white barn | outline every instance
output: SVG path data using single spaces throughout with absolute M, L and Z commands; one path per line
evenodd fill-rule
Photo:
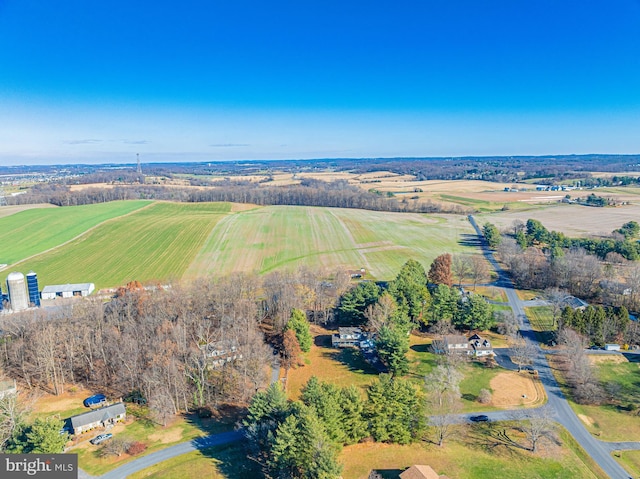
M 56 299 L 57 297 L 68 298 L 75 296 L 89 296 L 94 290 L 96 286 L 92 283 L 82 283 L 78 284 L 54 285 L 45 286 L 42 290 L 41 297 L 44 300 Z

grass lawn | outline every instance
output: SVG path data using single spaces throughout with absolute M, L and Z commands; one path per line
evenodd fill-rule
M 204 243 L 216 223 L 230 211 L 229 203 L 204 203 L 190 204 L 158 202 L 133 214 L 105 222 L 81 237 L 49 253 L 32 258 L 18 265 L 20 269 L 37 271 L 41 284 L 58 284 L 88 282 L 94 282 L 97 289 L 122 285 L 134 279 L 143 282 L 174 280 L 180 279 Z
M 259 467 L 256 463 L 247 459 L 245 450 L 242 444 L 232 444 L 230 445 L 196 451 L 176 457 L 158 464 L 127 477 L 131 479 L 141 479 L 145 478 L 158 479 L 191 479 L 195 478 L 222 479 L 253 479 L 263 477 Z
M 497 478 L 506 479 L 520 479 L 525 477 L 529 479 L 603 479 L 607 477 L 571 439 L 563 429 L 558 433 L 563 446 L 549 445 L 535 455 L 525 450 L 495 445 L 495 441 L 485 433 L 483 427 L 475 427 L 470 429 L 467 435 L 456 441 L 450 441 L 441 448 L 432 444 L 418 443 L 404 446 L 375 443 L 366 443 L 345 447 L 338 460 L 344 464 L 343 479 L 366 479 L 370 470 L 375 469 L 382 473 L 385 478 L 397 478 L 399 473 L 414 464 L 428 464 L 439 474 L 445 474 L 452 478 L 477 479 Z
M 640 477 L 640 451 L 627 451 L 616 453 L 614 453 L 614 457 L 627 471 L 631 476 L 636 477 Z
M 616 395 L 621 399 L 615 403 L 596 406 L 576 404 L 571 398 L 571 391 L 568 387 L 562 371 L 558 369 L 558 363 L 553 356 L 548 356 L 549 361 L 556 379 L 562 388 L 569 401 L 569 403 L 583 423 L 588 431 L 604 441 L 640 441 L 640 416 L 626 410 L 626 405 L 640 395 L 640 366 L 636 363 L 599 363 L 595 365 L 597 375 L 603 382 L 613 382 L 619 384 L 620 390 Z
M 143 454 L 148 454 L 175 444 L 211 434 L 232 430 L 236 421 L 236 417 L 226 417 L 219 420 L 211 419 L 200 419 L 192 415 L 177 417 L 165 427 L 143 418 L 137 418 L 132 421 L 128 419 L 126 423 L 117 425 L 112 431 L 115 437 L 119 437 L 132 441 L 139 441 L 146 444 L 147 448 Z M 87 441 L 99 433 L 99 431 L 94 431 L 82 437 L 77 446 L 70 451 L 78 454 L 79 466 L 87 472 L 93 475 L 100 475 L 138 457 L 125 454 L 119 457 L 114 456 L 100 457 L 101 446 L 93 446 Z M 128 417 L 132 418 L 135 406 L 127 405 Z
M 467 412 L 499 410 L 504 408 L 503 402 L 511 407 L 518 407 L 522 404 L 528 407 L 534 407 L 540 405 L 545 399 L 542 393 L 542 388 L 536 387 L 532 379 L 511 371 L 506 371 L 500 368 L 487 368 L 484 364 L 476 361 L 462 363 L 462 370 L 464 377 L 460 384 L 460 389 L 462 396 L 462 412 Z M 438 356 L 429 350 L 432 338 L 412 335 L 410 339 L 410 349 L 407 355 L 410 363 L 410 372 L 407 377 L 412 378 L 419 386 L 424 387 L 424 378 L 437 364 Z M 477 400 L 479 394 L 482 389 L 486 389 L 493 393 L 495 389 L 491 386 L 492 380 L 496 380 L 503 396 L 499 400 L 496 395 L 496 404 L 480 404 Z M 520 390 L 526 391 L 530 397 L 528 403 L 520 400 Z M 512 394 L 505 391 L 509 382 L 514 384 Z M 541 397 L 535 399 L 536 394 Z
M 534 330 L 541 332 L 551 331 L 555 330 L 553 318 L 552 306 L 536 306 L 534 307 L 530 307 L 524 308 L 527 316 Z
M 358 351 L 350 348 L 340 349 L 331 348 L 331 331 L 312 324 L 311 329 L 314 336 L 314 343 L 309 353 L 305 354 L 306 360 L 304 366 L 289 371 L 287 378 L 287 388 L 288 396 L 292 399 L 298 399 L 301 390 L 312 375 L 323 381 L 330 382 L 340 387 L 354 385 L 362 388 L 363 390 L 377 378 L 378 372 L 362 359 Z
M 475 290 L 471 286 L 470 290 L 477 294 L 483 295 L 486 299 L 498 302 L 505 302 L 509 301 L 503 289 L 491 286 L 477 286 Z
M 3 246 L 2 251 L 2 263 L 11 264 L 59 245 L 72 239 L 104 221 L 130 213 L 152 203 L 148 201 L 116 201 L 101 204 L 54 208 L 36 208 L 22 211 L 12 215 L 0 218 L 0 242 Z
M 526 301 L 531 300 L 539 296 L 539 293 L 535 291 L 527 290 L 516 290 L 516 292 L 518 296 L 522 301 Z

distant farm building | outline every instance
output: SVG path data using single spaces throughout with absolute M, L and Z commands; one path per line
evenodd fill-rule
M 73 434 L 81 434 L 86 431 L 100 427 L 105 427 L 116 424 L 118 422 L 124 420 L 126 416 L 126 412 L 124 404 L 120 402 L 109 406 L 98 409 L 69 418 L 66 422 L 66 428 Z
M 84 297 L 90 295 L 94 290 L 96 286 L 92 283 L 82 283 L 80 284 L 52 285 L 43 287 L 41 295 L 44 300 L 56 299 L 57 297 L 68 298 L 76 296 L 80 296 Z

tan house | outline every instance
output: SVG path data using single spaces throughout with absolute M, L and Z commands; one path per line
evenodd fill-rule
M 399 475 L 400 479 L 450 479 L 444 475 L 440 475 L 433 470 L 430 466 L 426 465 L 413 465 L 402 473 Z
M 81 434 L 89 430 L 97 428 L 101 428 L 114 425 L 118 422 L 123 421 L 126 416 L 125 406 L 121 402 L 72 417 L 66 420 L 65 428 L 72 434 Z

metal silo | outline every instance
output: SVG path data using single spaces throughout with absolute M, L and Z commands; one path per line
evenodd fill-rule
M 23 274 L 18 272 L 11 272 L 7 278 L 7 286 L 12 310 L 17 311 L 28 309 L 29 303 L 25 281 L 25 278 Z
M 1 284 L 0 285 L 0 311 L 2 311 L 3 310 L 4 296 L 3 296 Z
M 40 307 L 40 297 L 38 284 L 37 275 L 34 271 L 30 271 L 26 276 L 27 285 L 29 298 L 29 303 L 35 306 Z

